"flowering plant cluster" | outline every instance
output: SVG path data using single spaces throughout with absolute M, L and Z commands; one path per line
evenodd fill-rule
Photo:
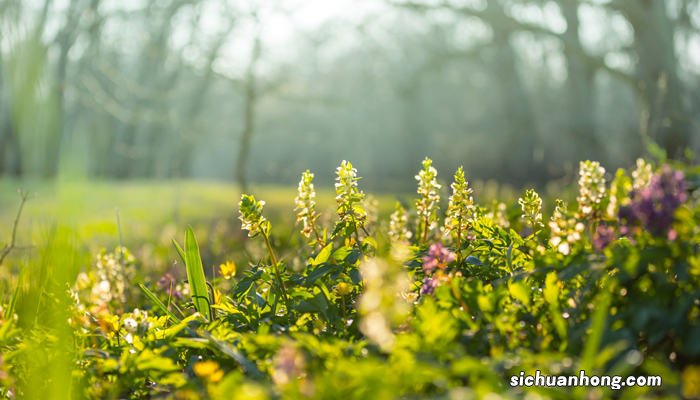
M 673 170 L 666 164 L 659 173 L 652 175 L 649 179 L 649 183 L 644 186 L 636 188 L 631 194 L 630 204 L 619 209 L 619 217 L 623 222 L 622 231 L 626 234 L 636 226 L 641 227 L 654 235 L 661 236 L 668 235 L 670 240 L 675 237 L 675 233 L 672 229 L 676 210 L 688 199 L 687 189 L 683 172 Z
M 423 167 L 415 177 L 418 182 L 417 192 L 419 196 L 415 201 L 415 206 L 419 221 L 420 238 L 423 244 L 426 242 L 431 231 L 437 227 L 440 196 L 439 192 L 442 186 L 437 181 L 437 171 L 432 165 L 432 159 L 426 158 L 422 163 Z
M 619 169 L 608 186 L 604 168 L 595 162 L 581 162 L 575 205 L 542 197 L 530 188 L 519 198 L 480 204 L 461 167 L 455 174 L 446 211 L 440 214 L 440 184 L 431 160 L 426 158 L 418 175 L 417 198 L 384 209 L 385 195 L 371 202 L 360 188 L 357 170 L 346 160 L 336 170 L 335 203 L 323 205 L 314 188 L 313 172 L 302 172 L 293 215 L 271 225 L 264 202 L 244 193 L 239 202 L 239 224 L 251 239 L 236 236 L 246 250 L 216 259 L 203 239 L 201 250 L 192 229 L 187 228 L 183 247 L 175 242 L 173 255 L 182 260 L 164 275 L 155 273 L 122 246 L 80 267 L 66 288 L 54 274 L 39 283 L 24 274 L 12 296 L 0 297 L 0 398 L 51 398 L 33 378 L 39 370 L 54 368 L 68 373 L 52 375 L 45 385 L 53 390 L 68 385 L 77 398 L 273 399 L 330 398 L 571 398 L 570 388 L 515 388 L 507 386 L 507 377 L 538 370 L 548 375 L 576 375 L 582 368 L 592 375 L 661 375 L 664 386 L 613 389 L 601 387 L 578 388 L 577 398 L 691 398 L 700 396 L 700 309 L 697 289 L 700 285 L 700 208 L 697 167 L 638 162 L 634 173 Z M 68 269 L 78 257 L 43 257 Z M 295 218 L 299 232 L 288 232 L 277 227 L 294 226 Z M 322 211 L 335 206 L 335 214 L 323 219 Z M 55 274 L 62 269 L 41 269 Z

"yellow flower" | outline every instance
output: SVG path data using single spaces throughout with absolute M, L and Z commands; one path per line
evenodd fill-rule
M 219 367 L 219 365 L 216 361 L 208 360 L 206 361 L 201 361 L 194 364 L 193 369 L 194 373 L 199 377 L 213 383 L 218 382 L 224 377 L 224 373 Z
M 220 265 L 219 267 L 219 271 L 222 277 L 226 279 L 230 279 L 231 277 L 235 276 L 236 272 L 236 266 L 234 262 L 232 261 L 227 261 L 227 262 Z
M 691 365 L 684 370 L 682 374 L 682 394 L 684 398 L 692 399 L 696 399 L 700 398 L 700 365 Z
M 353 286 L 345 282 L 341 282 L 337 284 L 336 289 L 337 294 L 341 296 L 346 296 L 353 292 Z

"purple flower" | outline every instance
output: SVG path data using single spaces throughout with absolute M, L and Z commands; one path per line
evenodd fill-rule
M 631 204 L 620 208 L 618 215 L 621 222 L 621 232 L 628 235 L 635 226 L 640 226 L 655 236 L 668 236 L 673 223 L 676 209 L 687 200 L 687 186 L 682 172 L 674 170 L 666 164 L 659 173 L 654 174 L 646 187 L 631 192 Z
M 429 295 L 433 294 L 435 289 L 438 285 L 438 280 L 433 278 L 427 277 L 425 278 L 424 278 L 422 286 L 420 292 L 421 295 Z
M 168 272 L 159 279 L 156 285 L 161 290 L 178 299 L 179 299 L 183 296 L 179 291 L 175 289 L 176 285 L 176 280 L 172 274 Z
M 436 269 L 445 269 L 449 263 L 455 260 L 455 254 L 440 243 L 433 243 L 428 250 L 428 254 L 423 257 L 423 268 L 426 273 L 430 274 Z
M 613 228 L 608 226 L 604 224 L 599 224 L 593 236 L 593 245 L 596 250 L 600 251 L 606 248 L 615 238 L 615 232 Z

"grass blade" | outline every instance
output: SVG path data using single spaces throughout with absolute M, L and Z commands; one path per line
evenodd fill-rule
M 149 289 L 142 283 L 139 283 L 138 285 L 144 293 L 151 301 L 155 305 L 163 311 L 173 322 L 178 323 L 180 322 L 180 319 L 166 307 L 164 303 Z
M 173 239 L 172 242 L 181 259 L 183 263 L 186 263 L 186 257 L 184 251 L 180 245 L 179 245 L 175 239 Z
M 186 231 L 184 257 L 189 285 L 195 309 L 206 318 L 211 318 L 211 312 L 206 280 L 197 241 L 194 233 L 190 226 Z M 181 252 L 182 248 L 177 251 Z

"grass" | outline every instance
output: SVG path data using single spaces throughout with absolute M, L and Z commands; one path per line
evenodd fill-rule
M 185 227 L 191 225 L 199 237 L 210 246 L 202 250 L 205 264 L 211 266 L 247 251 L 238 220 L 238 203 L 241 193 L 236 185 L 224 182 L 206 181 L 131 181 L 123 182 L 95 181 L 65 182 L 17 181 L 5 179 L 0 181 L 0 226 L 8 228 L 0 230 L 0 247 L 10 241 L 12 225 L 20 198 L 16 190 L 21 189 L 30 193 L 17 231 L 17 247 L 9 257 L 30 259 L 35 257 L 50 231 L 58 229 L 71 232 L 76 241 L 76 247 L 93 255 L 102 248 L 113 248 L 121 243 L 137 253 L 139 259 L 150 266 L 145 272 L 158 274 L 169 268 L 177 258 L 172 248 L 171 239 L 180 240 Z M 289 238 L 294 230 L 293 210 L 296 187 L 276 185 L 258 185 L 250 190 L 257 198 L 266 200 L 266 213 L 275 225 L 275 230 L 280 236 Z M 318 207 L 328 216 L 332 215 L 335 204 L 333 188 L 323 188 L 318 191 Z M 380 201 L 380 212 L 385 215 L 392 209 L 395 198 L 388 195 L 377 196 Z M 227 243 L 209 242 L 208 237 L 229 238 Z M 0 278 L 7 275 L 8 271 L 0 271 Z

